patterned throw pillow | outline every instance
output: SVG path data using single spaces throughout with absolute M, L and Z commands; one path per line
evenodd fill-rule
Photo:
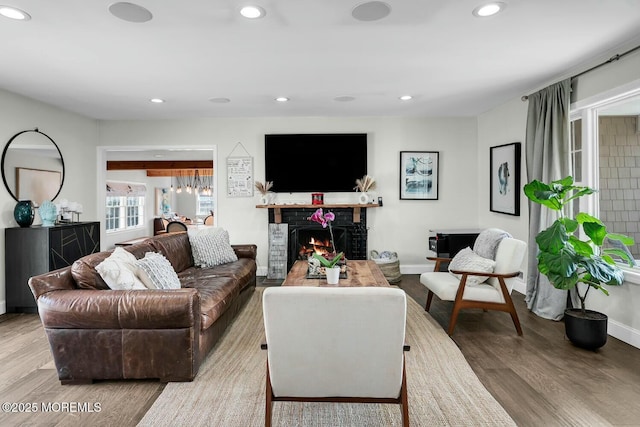
M 112 254 L 97 265 L 95 269 L 109 287 L 114 290 L 129 290 L 136 289 L 143 290 L 147 288 L 136 275 L 136 257 L 121 247 L 116 247 Z
M 177 289 L 181 288 L 180 282 L 177 275 L 170 262 L 162 254 L 154 252 L 147 252 L 144 257 L 136 261 L 137 272 L 138 276 L 148 289 Z
M 188 235 L 192 250 L 194 265 L 201 267 L 212 267 L 218 265 L 236 261 L 238 260 L 237 256 L 230 244 L 228 232 L 225 229 L 217 227 L 204 227 L 202 228 L 188 231 Z
M 449 265 L 449 271 L 465 271 L 476 272 L 493 273 L 496 263 L 496 262 L 490 259 L 484 258 L 478 255 L 469 247 L 467 247 L 456 254 Z M 467 276 L 467 284 L 478 284 L 488 280 L 488 277 L 482 276 Z M 455 273 L 454 276 L 460 278 L 463 276 Z

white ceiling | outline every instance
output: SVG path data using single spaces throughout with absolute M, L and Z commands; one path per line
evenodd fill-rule
M 356 21 L 350 11 L 364 0 L 254 0 L 268 12 L 265 18 L 249 21 L 237 13 L 246 2 L 235 0 L 193 0 L 189 1 L 133 0 L 153 13 L 152 21 L 134 24 L 114 17 L 107 9 L 113 1 L 91 0 L 12 0 L 10 4 L 28 12 L 33 18 L 25 23 L 0 17 L 0 88 L 98 119 L 153 119 L 218 117 L 299 116 L 473 116 L 581 70 L 640 43 L 640 0 L 505 0 L 507 9 L 491 18 L 476 18 L 470 12 L 484 0 L 385 0 L 392 8 L 390 16 L 373 22 Z M 339 95 L 356 97 L 351 103 L 334 101 Z M 212 103 L 209 98 L 229 97 L 230 103 Z M 148 100 L 154 97 L 166 98 L 165 104 L 152 104 Z M 412 94 L 415 99 L 401 103 L 399 95 Z M 288 103 L 274 102 L 276 96 L 291 97 Z

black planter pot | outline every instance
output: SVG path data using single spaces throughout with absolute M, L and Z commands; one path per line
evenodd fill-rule
M 566 309 L 564 318 L 566 335 L 573 344 L 579 347 L 591 350 L 597 349 L 603 346 L 607 340 L 607 328 L 608 318 L 605 314 L 590 310 L 585 310 L 584 315 L 580 309 Z

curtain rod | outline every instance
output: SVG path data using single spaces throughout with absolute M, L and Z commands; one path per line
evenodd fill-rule
M 569 78 L 572 80 L 610 63 L 614 62 L 635 51 L 640 49 L 640 45 L 639 45 L 621 54 L 617 54 L 613 56 L 607 60 L 588 69 L 572 76 Z M 527 101 L 529 96 L 525 95 L 521 97 L 521 101 Z

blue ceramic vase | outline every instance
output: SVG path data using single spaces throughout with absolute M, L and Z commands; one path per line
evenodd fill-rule
M 34 220 L 34 211 L 32 202 L 29 200 L 22 200 L 17 203 L 14 209 L 14 217 L 16 221 L 20 227 L 30 227 Z

